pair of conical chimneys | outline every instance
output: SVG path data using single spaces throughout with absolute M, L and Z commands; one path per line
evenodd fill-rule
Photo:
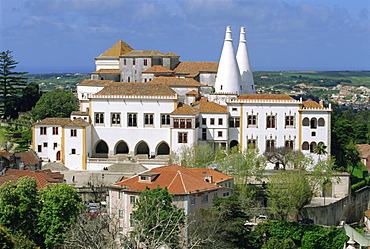
M 240 37 L 238 49 L 236 56 L 234 51 L 232 35 L 231 34 L 231 27 L 227 25 L 225 39 L 220 59 L 219 64 L 215 86 L 215 92 L 218 93 L 238 94 L 239 95 L 245 93 L 255 93 L 254 81 L 250 65 L 246 42 L 245 29 L 246 28 L 242 27 L 240 33 Z

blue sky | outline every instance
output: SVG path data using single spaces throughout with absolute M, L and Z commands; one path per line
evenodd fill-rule
M 173 52 L 181 56 L 180 61 L 218 61 L 221 53 L 226 26 L 232 26 L 235 49 L 239 38 L 239 30 L 241 26 L 246 26 L 247 43 L 253 70 L 370 70 L 370 0 L 364 0 L 193 0 L 69 0 L 0 0 L 0 51 L 12 50 L 14 59 L 20 62 L 16 70 L 34 73 L 71 72 L 91 72 L 95 70 L 93 58 L 98 56 L 121 39 L 137 50 L 158 50 L 164 53 Z

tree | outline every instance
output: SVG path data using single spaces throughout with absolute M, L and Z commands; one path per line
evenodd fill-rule
M 22 111 L 30 111 L 36 104 L 40 97 L 39 85 L 35 82 L 30 82 L 22 91 L 22 96 L 20 102 L 20 108 L 18 108 Z
M 37 102 L 35 107 L 31 110 L 31 114 L 35 120 L 41 120 L 47 117 L 69 117 L 72 111 L 78 110 L 78 99 L 74 96 L 72 92 L 65 91 L 58 89 L 47 93 L 41 96 L 41 97 Z
M 328 153 L 326 149 L 327 149 L 327 145 L 326 147 L 322 142 L 321 144 L 319 144 L 314 148 L 313 152 L 318 155 L 319 155 L 319 162 L 321 159 L 321 155 L 326 155 Z
M 9 117 L 16 118 L 17 116 L 16 108 L 17 106 L 17 101 L 20 97 L 19 95 L 21 88 L 26 84 L 25 77 L 21 77 L 27 72 L 16 72 L 12 71 L 16 68 L 16 66 L 19 62 L 14 61 L 12 54 L 11 56 L 12 51 L 7 50 L 0 53 L 0 102 L 1 100 L 0 107 L 0 116 L 5 117 Z
M 39 190 L 39 200 L 42 204 L 38 217 L 38 221 L 37 225 L 39 234 L 43 235 L 46 248 L 52 248 L 60 243 L 64 235 L 68 232 L 70 228 L 75 222 L 79 214 L 81 207 L 81 198 L 73 187 L 63 183 L 58 184 L 49 184 L 43 189 Z
M 152 190 L 148 188 L 140 194 L 138 201 L 133 205 L 136 209 L 132 214 L 133 231 L 132 232 L 131 237 L 136 244 L 133 248 L 141 248 L 154 249 L 165 245 L 171 248 L 175 248 L 179 246 L 180 240 L 180 234 L 185 223 L 185 215 L 184 210 L 177 207 L 176 205 L 172 204 L 173 199 L 173 195 L 168 193 L 167 188 L 163 189 L 159 187 Z
M 9 249 L 14 248 L 14 241 L 12 237 L 6 230 L 4 227 L 0 226 L 0 248 L 5 249 Z
M 272 151 L 267 151 L 262 154 L 266 157 L 267 161 L 273 164 L 280 165 L 280 163 L 283 167 L 284 170 L 289 160 L 288 154 L 289 155 L 292 151 L 292 149 L 288 147 L 278 147 L 271 150 Z

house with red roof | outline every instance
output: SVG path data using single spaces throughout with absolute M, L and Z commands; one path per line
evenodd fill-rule
M 110 212 L 119 214 L 119 228 L 122 233 L 127 233 L 131 230 L 130 217 L 133 210 L 135 201 L 139 198 L 140 192 L 144 191 L 148 186 L 151 190 L 158 187 L 167 188 L 169 193 L 174 195 L 173 202 L 180 208 L 184 208 L 185 214 L 189 214 L 197 212 L 201 209 L 207 209 L 211 207 L 214 196 L 225 198 L 233 194 L 234 180 L 232 177 L 211 169 L 189 169 L 176 165 L 170 165 L 155 168 L 130 178 L 124 179 L 110 186 L 109 197 Z

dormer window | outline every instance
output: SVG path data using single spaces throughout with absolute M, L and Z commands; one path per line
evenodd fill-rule
M 140 181 L 150 181 L 150 177 L 148 176 L 140 176 Z
M 139 182 L 153 182 L 159 174 L 157 173 L 148 172 L 144 173 L 140 175 L 139 176 Z

